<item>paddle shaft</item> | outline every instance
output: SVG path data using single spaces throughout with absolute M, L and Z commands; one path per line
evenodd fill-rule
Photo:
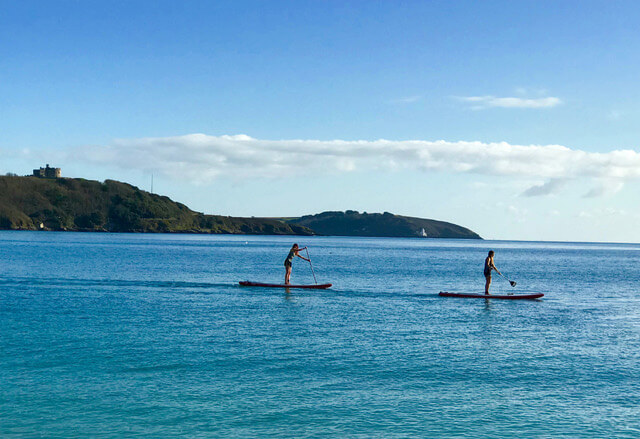
M 511 285 L 513 287 L 515 287 L 516 283 L 515 281 L 512 281 L 505 276 L 500 272 L 498 272 L 500 275 L 501 276 L 507 280 Z
M 309 261 L 309 262 L 314 279 L 314 280 L 317 285 L 317 281 L 312 264 L 310 258 L 310 256 L 307 248 L 305 248 L 307 254 L 307 258 Z

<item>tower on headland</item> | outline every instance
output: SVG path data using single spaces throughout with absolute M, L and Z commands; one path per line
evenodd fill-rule
M 47 163 L 45 168 L 34 169 L 33 172 L 33 176 L 39 177 L 42 178 L 61 178 L 61 168 L 53 168 L 48 165 Z

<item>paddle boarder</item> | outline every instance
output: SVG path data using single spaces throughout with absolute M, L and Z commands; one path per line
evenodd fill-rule
M 500 271 L 495 267 L 494 260 L 494 254 L 495 254 L 493 250 L 489 251 L 484 264 L 484 275 L 486 280 L 485 287 L 485 295 L 489 295 L 489 289 L 491 282 L 491 273 L 494 269 L 498 274 L 502 275 Z
M 297 243 L 294 243 L 287 256 L 284 262 L 285 270 L 285 285 L 288 285 L 290 282 L 290 278 L 292 270 L 292 262 L 294 257 L 296 256 L 310 263 L 310 260 L 300 255 L 299 251 L 307 248 L 305 247 L 299 248 Z

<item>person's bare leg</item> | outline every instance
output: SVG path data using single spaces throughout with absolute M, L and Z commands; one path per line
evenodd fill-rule
M 491 282 L 491 278 L 490 276 L 486 276 L 485 290 L 485 294 L 489 295 L 489 289 Z
M 289 284 L 291 272 L 292 271 L 292 267 L 291 266 L 287 266 L 286 268 L 285 279 L 285 284 Z

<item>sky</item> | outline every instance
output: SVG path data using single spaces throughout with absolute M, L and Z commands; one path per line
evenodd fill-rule
M 640 26 L 640 3 L 633 1 L 242 1 L 0 1 L 0 173 L 27 174 L 46 163 L 62 168 L 63 176 L 124 181 L 154 191 L 204 213 L 238 216 L 297 216 L 329 210 L 384 212 L 447 221 L 468 227 L 487 239 L 640 242 Z

